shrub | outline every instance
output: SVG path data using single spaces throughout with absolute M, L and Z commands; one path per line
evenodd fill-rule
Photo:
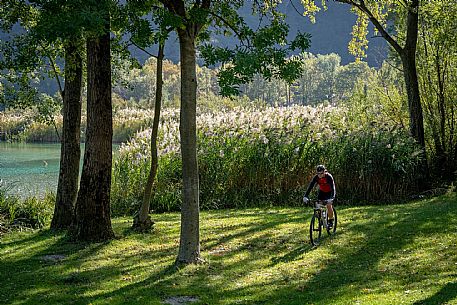
M 43 198 L 33 197 L 29 197 L 24 199 L 17 196 L 8 196 L 5 187 L 0 185 L 0 222 L 3 222 L 2 228 L 41 228 L 47 224 L 48 224 L 51 219 L 55 201 L 55 195 L 47 192 Z
M 201 198 L 200 203 L 202 208 L 207 209 L 268 205 L 301 205 L 301 197 L 314 172 L 315 164 L 325 163 L 336 179 L 338 198 L 357 202 L 372 202 L 390 197 L 403 198 L 415 190 L 417 178 L 416 171 L 422 156 L 421 152 L 410 137 L 404 132 L 388 126 L 361 126 L 351 127 L 348 123 L 343 130 L 345 110 L 331 107 L 314 107 L 294 106 L 286 108 L 266 108 L 262 110 L 242 108 L 215 114 L 210 113 L 200 114 L 198 118 L 198 150 Z M 143 131 L 122 147 L 114 166 L 113 177 L 113 211 L 122 214 L 130 214 L 138 209 L 149 168 L 149 143 L 150 131 Z M 161 123 L 159 138 L 160 159 L 154 197 L 151 204 L 153 210 L 158 211 L 178 210 L 181 202 L 181 167 L 179 150 L 177 113 L 165 112 Z

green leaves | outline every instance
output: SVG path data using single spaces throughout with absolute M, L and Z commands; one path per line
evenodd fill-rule
M 200 48 L 200 55 L 205 60 L 205 64 L 209 66 L 223 64 L 219 73 L 219 85 L 221 89 L 220 93 L 224 96 L 237 95 L 239 92 L 239 85 L 252 81 L 255 75 L 259 73 L 266 79 L 278 78 L 286 80 L 289 84 L 299 77 L 302 70 L 302 66 L 300 60 L 295 57 L 287 58 L 288 54 L 298 50 L 303 51 L 309 47 L 310 35 L 299 33 L 293 41 L 287 42 L 287 36 L 290 28 L 282 20 L 274 19 L 270 24 L 262 27 L 255 32 L 243 24 L 240 30 L 242 34 L 243 42 L 240 46 L 237 46 L 232 49 L 212 46 L 208 44 L 204 45 Z
M 37 10 L 33 6 L 29 4 L 25 1 L 17 0 L 0 0 L 0 27 L 3 31 L 8 32 L 12 29 L 12 27 L 18 24 L 25 28 L 30 28 L 35 22 L 37 14 Z
M 290 49 L 293 51 L 302 51 L 302 52 L 310 47 L 311 35 L 312 34 L 298 32 L 295 38 L 290 44 Z
M 272 45 L 277 44 L 281 45 L 285 45 L 287 40 L 287 36 L 289 29 L 288 25 L 282 22 L 276 21 L 278 20 L 273 20 L 272 24 L 259 29 L 250 37 L 252 40 L 253 46 L 259 50 L 268 48 Z

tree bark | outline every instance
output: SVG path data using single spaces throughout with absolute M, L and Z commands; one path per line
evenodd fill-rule
M 104 241 L 113 238 L 114 234 L 111 226 L 110 211 L 110 196 L 112 161 L 112 136 L 113 132 L 112 123 L 111 75 L 110 37 L 108 24 L 105 34 L 87 39 L 87 77 L 88 81 L 87 96 L 87 129 L 83 168 L 80 183 L 80 188 L 76 204 L 74 224 L 72 226 L 72 232 L 75 239 L 85 241 Z
M 176 262 L 178 264 L 183 264 L 196 263 L 200 261 L 199 224 L 199 184 L 197 154 L 196 131 L 196 91 L 197 87 L 196 68 L 196 60 L 195 41 L 197 30 L 190 26 L 183 29 L 179 29 L 178 33 L 180 44 L 181 78 L 181 95 L 180 128 L 183 182 L 183 201 L 181 211 L 181 228 L 179 252 Z
M 411 134 L 425 151 L 425 142 L 423 118 L 423 112 L 421 103 L 416 64 L 416 54 L 418 35 L 419 0 L 413 0 L 408 8 L 406 41 L 403 50 L 400 54 L 404 71 L 404 76 L 408 99 L 408 103 L 410 115 L 410 132 Z
M 51 225 L 51 230 L 68 229 L 72 221 L 78 190 L 80 155 L 81 100 L 82 80 L 82 58 L 79 53 L 78 47 L 75 43 L 70 41 L 65 47 L 65 90 L 63 94 L 63 127 L 61 143 L 60 168 L 54 213 Z
M 150 230 L 154 223 L 149 215 L 151 196 L 152 198 L 152 190 L 158 167 L 158 150 L 157 143 L 158 131 L 161 107 L 163 83 L 163 69 L 164 47 L 164 43 L 160 42 L 159 46 L 156 69 L 157 74 L 156 81 L 156 88 L 153 124 L 151 134 L 151 165 L 146 185 L 144 190 L 143 199 L 138 215 L 134 219 L 132 229 L 143 232 Z
M 402 55 L 401 59 L 402 59 L 403 70 L 405 83 L 407 92 L 410 123 L 410 133 L 412 136 L 418 143 L 421 147 L 425 148 L 424 126 L 423 121 L 423 112 L 420 97 L 419 89 L 416 66 L 415 56 L 411 54 L 407 55 Z M 409 52 L 405 52 L 408 54 Z

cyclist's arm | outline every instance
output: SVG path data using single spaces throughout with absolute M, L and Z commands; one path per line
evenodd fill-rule
M 305 193 L 305 197 L 309 197 L 309 195 L 311 191 L 317 182 L 318 177 L 319 176 L 315 175 L 309 184 L 307 189 Z
M 327 181 L 329 184 L 331 188 L 331 199 L 329 199 L 333 201 L 335 197 L 336 193 L 336 189 L 333 177 L 330 173 L 327 173 Z

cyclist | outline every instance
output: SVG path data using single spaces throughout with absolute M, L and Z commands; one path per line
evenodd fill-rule
M 333 177 L 326 169 L 324 165 L 318 165 L 316 169 L 316 174 L 311 181 L 307 189 L 303 199 L 306 204 L 309 200 L 308 196 L 311 191 L 316 184 L 320 185 L 319 186 L 318 193 L 318 200 L 325 201 L 328 213 L 328 226 L 333 228 L 333 217 L 334 219 L 333 210 L 333 201 L 335 197 L 336 191 L 335 185 Z

